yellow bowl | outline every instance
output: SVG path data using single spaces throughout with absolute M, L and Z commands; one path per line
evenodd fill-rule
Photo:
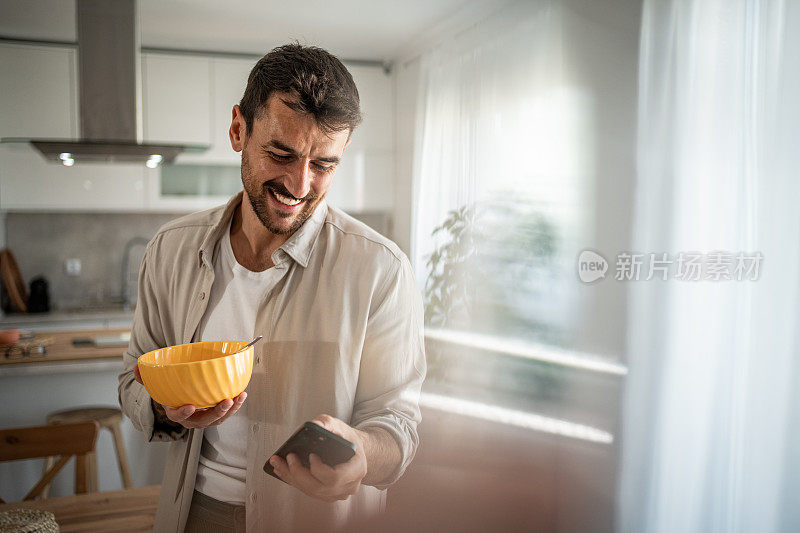
M 239 353 L 234 353 L 246 345 L 246 341 L 213 341 L 178 345 L 151 351 L 140 356 L 138 364 L 142 380 L 147 391 L 154 400 L 163 405 L 174 408 L 189 404 L 202 408 L 214 406 L 224 399 L 233 398 L 245 390 L 251 377 L 254 352 L 253 346 Z

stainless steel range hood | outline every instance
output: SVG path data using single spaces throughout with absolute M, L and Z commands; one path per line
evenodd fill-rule
M 136 0 L 76 0 L 79 77 L 78 87 L 79 103 L 80 139 L 29 139 L 30 143 L 48 160 L 70 165 L 87 161 L 118 162 L 142 162 L 153 168 L 162 162 L 171 162 L 182 151 L 204 151 L 208 146 L 142 143 L 140 64 L 140 41 Z

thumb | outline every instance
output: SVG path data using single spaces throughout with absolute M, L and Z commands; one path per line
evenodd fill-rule
M 143 385 L 143 381 L 137 364 L 134 368 L 134 376 L 136 381 Z
M 330 431 L 332 428 L 330 422 L 329 422 L 331 417 L 327 415 L 320 415 L 311 420 L 311 422 L 316 424 L 321 427 Z

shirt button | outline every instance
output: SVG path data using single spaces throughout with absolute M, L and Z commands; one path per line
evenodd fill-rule
M 254 492 L 253 491 L 250 495 L 250 501 L 254 503 L 256 502 L 257 498 L 257 494 Z
M 257 356 L 255 360 L 255 361 L 257 365 L 260 364 L 260 356 Z
M 258 429 L 258 425 L 257 424 L 253 424 L 251 428 L 253 433 L 257 433 Z
M 200 296 L 200 300 L 204 300 L 205 298 L 205 292 L 201 292 L 199 298 Z

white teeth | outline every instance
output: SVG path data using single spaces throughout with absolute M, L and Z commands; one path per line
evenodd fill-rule
M 272 191 L 274 196 L 282 203 L 286 205 L 293 206 L 298 204 L 302 201 L 298 199 L 291 199 L 274 191 Z

